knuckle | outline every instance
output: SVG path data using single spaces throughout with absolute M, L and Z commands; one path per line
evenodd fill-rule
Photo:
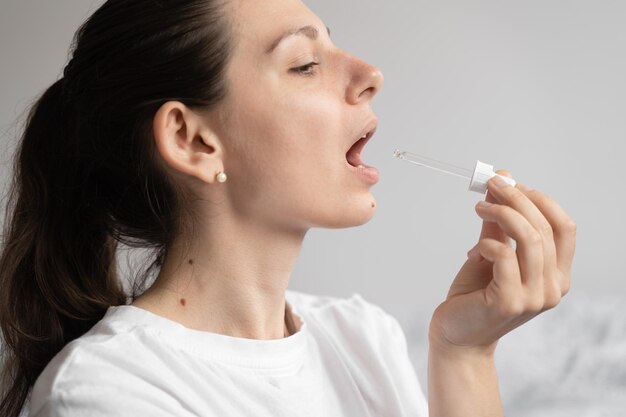
M 577 226 L 575 222 L 570 218 L 569 218 L 563 222 L 562 228 L 564 232 L 570 235 L 575 236 L 577 231 Z
M 498 250 L 497 252 L 497 256 L 498 258 L 508 260 L 506 259 L 511 259 L 516 257 L 516 253 L 512 247 L 504 245 L 501 245 Z
M 544 306 L 545 310 L 552 309 L 560 303 L 562 296 L 560 285 L 554 285 L 549 288 L 549 290 L 545 292 L 544 297 Z
M 560 272 L 557 276 L 552 279 L 550 279 L 545 282 L 543 298 L 544 305 L 543 311 L 548 310 L 553 308 L 559 304 L 563 296 L 561 281 L 561 276 Z
M 545 298 L 544 305 L 544 310 L 548 310 L 553 308 L 557 306 L 560 302 L 561 301 L 561 297 L 560 293 L 555 293 L 555 294 Z
M 545 305 L 545 301 L 543 296 L 539 295 L 532 295 L 527 301 L 524 310 L 524 314 L 534 314 L 543 310 Z
M 533 246 L 542 244 L 543 239 L 541 234 L 537 231 L 535 229 L 531 229 L 528 233 L 527 241 Z

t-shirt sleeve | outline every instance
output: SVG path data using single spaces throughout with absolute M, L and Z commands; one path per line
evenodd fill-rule
M 388 365 L 391 373 L 397 375 L 397 381 L 396 388 L 398 391 L 398 397 L 403 398 L 415 397 L 414 405 L 420 408 L 420 415 L 428 416 L 428 410 L 427 401 L 418 379 L 413 365 L 408 354 L 408 350 L 407 341 L 403 330 L 396 318 L 385 312 L 381 309 L 380 311 L 383 316 L 383 321 L 387 329 L 389 336 Z
M 134 417 L 139 416 L 166 417 L 177 416 L 190 417 L 194 415 L 185 413 L 184 408 L 179 405 L 175 408 L 161 397 L 155 396 L 151 398 L 146 392 L 141 392 L 139 396 L 134 392 L 111 387 L 77 387 L 68 390 L 58 391 L 38 404 L 37 409 L 31 409 L 30 417 Z
M 428 417 L 427 401 L 422 390 L 413 365 L 409 358 L 406 337 L 396 318 L 386 312 L 380 307 L 356 294 L 337 303 L 331 308 L 326 309 L 323 315 L 324 325 L 335 341 L 337 351 L 343 355 L 345 363 L 350 369 L 370 409 L 377 415 L 390 415 L 406 417 Z
M 189 417 L 196 417 L 187 411 L 182 404 L 171 396 L 149 384 L 146 380 L 136 377 L 130 372 L 126 372 L 122 369 L 113 369 L 95 360 L 93 356 L 81 354 L 71 348 L 60 353 L 43 372 L 34 387 L 31 396 L 28 417 L 135 417 L 139 416 L 166 417 L 174 416 Z

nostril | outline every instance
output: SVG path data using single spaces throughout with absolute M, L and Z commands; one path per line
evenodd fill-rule
M 359 104 L 360 101 L 364 99 L 372 99 L 381 88 L 383 80 L 383 76 L 381 70 L 362 60 L 354 57 L 351 61 L 350 75 L 349 73 L 350 79 L 347 91 L 347 101 L 353 104 Z
M 361 88 L 362 90 L 359 95 L 359 100 L 363 97 L 371 98 L 376 95 L 382 86 L 383 78 L 382 72 L 377 68 L 368 64 L 369 70 L 364 76 L 362 80 Z
M 368 88 L 361 92 L 360 96 L 359 94 L 359 98 L 360 98 L 365 95 L 365 96 L 369 96 L 371 97 L 375 95 L 377 93 L 378 89 L 375 87 L 368 87 Z

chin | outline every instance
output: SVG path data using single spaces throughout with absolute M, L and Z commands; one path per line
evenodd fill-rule
M 342 228 L 347 228 L 360 226 L 369 222 L 373 217 L 377 209 L 377 202 L 371 195 L 368 199 L 352 205 L 348 208 L 345 207 L 341 208 L 340 212 L 333 215 L 329 215 L 330 218 L 322 220 L 318 223 L 317 227 L 337 229 Z

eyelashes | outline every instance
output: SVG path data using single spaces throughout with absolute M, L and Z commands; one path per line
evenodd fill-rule
M 316 66 L 320 66 L 318 62 L 310 62 L 308 64 L 290 69 L 290 71 L 295 73 L 299 75 L 308 76 L 313 76 L 317 72 L 315 68 Z

